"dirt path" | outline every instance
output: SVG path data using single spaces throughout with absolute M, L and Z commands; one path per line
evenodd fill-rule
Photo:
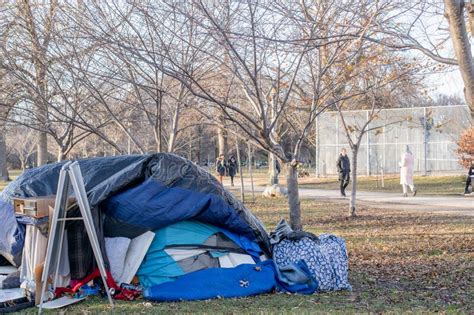
M 379 208 L 400 210 L 432 212 L 439 213 L 474 216 L 474 193 L 469 196 L 429 196 L 425 195 L 413 197 L 404 197 L 400 194 L 380 192 L 372 192 L 360 191 L 357 195 L 358 202 L 363 205 L 372 205 L 376 204 Z M 326 199 L 334 201 L 348 202 L 348 198 L 341 197 L 339 191 L 335 190 L 329 190 L 306 188 L 300 188 L 300 198 L 309 198 Z M 240 183 L 232 188 L 227 183 L 223 183 L 226 188 L 231 188 L 237 194 L 240 189 Z M 264 190 L 265 186 L 255 186 L 255 194 L 261 194 Z M 244 188 L 247 193 L 251 191 L 249 182 L 244 182 Z M 350 191 L 346 194 L 350 196 Z

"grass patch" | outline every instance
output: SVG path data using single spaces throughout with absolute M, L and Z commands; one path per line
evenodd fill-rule
M 429 176 L 414 176 L 414 182 L 420 195 L 459 195 L 464 192 L 466 175 L 436 176 Z M 384 188 L 382 185 L 380 176 L 358 176 L 358 189 L 361 191 L 387 192 L 392 193 L 402 193 L 402 188 L 399 181 L 400 179 L 398 175 L 386 175 L 384 179 Z M 309 188 L 333 190 L 339 190 L 339 182 L 337 177 L 316 178 L 313 174 L 311 176 L 299 179 L 299 186 L 302 188 Z M 269 181 L 268 170 L 259 170 L 259 172 L 254 174 L 254 184 L 264 186 L 268 185 Z M 280 184 L 286 185 L 285 173 L 281 173 L 279 177 Z M 248 172 L 244 172 L 244 177 L 248 182 L 249 178 Z M 351 184 L 347 188 L 350 191 Z
M 415 176 L 414 182 L 419 194 L 423 195 L 460 195 L 464 190 L 465 176 Z M 398 177 L 391 176 L 384 179 L 384 188 L 381 187 L 381 179 L 374 177 L 362 177 L 358 179 L 358 188 L 362 191 L 371 191 L 388 192 L 401 193 L 402 189 Z M 303 180 L 301 187 L 309 188 L 330 189 L 339 189 L 339 183 L 337 179 L 326 179 L 322 181 L 306 182 Z
M 20 174 L 21 176 L 22 171 L 20 170 L 9 170 L 9 174 L 10 178 L 12 181 L 16 179 Z M 9 183 L 8 181 L 4 181 L 0 180 L 0 193 Z
M 198 302 L 162 303 L 150 303 L 143 300 L 132 302 L 118 302 L 115 313 L 261 313 L 357 313 L 406 312 L 423 313 L 430 312 L 470 313 L 474 308 L 474 218 L 450 215 L 435 215 L 427 213 L 411 213 L 373 208 L 360 208 L 357 218 L 351 219 L 346 216 L 346 205 L 312 200 L 302 200 L 303 218 L 305 230 L 315 233 L 334 233 L 346 239 L 350 263 L 350 281 L 353 286 L 353 291 L 322 293 L 308 296 L 281 294 L 271 294 L 239 299 L 222 299 Z M 274 228 L 280 219 L 288 217 L 287 203 L 285 199 L 264 199 L 259 197 L 256 203 L 248 205 L 270 230 Z M 111 312 L 106 299 L 92 298 L 62 311 L 77 313 L 88 313 Z
M 455 176 L 414 176 L 414 182 L 419 195 L 461 195 L 464 191 L 466 177 L 461 175 Z M 395 176 L 385 177 L 384 182 L 384 187 L 381 186 L 381 178 L 372 176 L 370 177 L 362 176 L 358 178 L 358 189 L 361 191 L 371 191 L 397 193 L 402 193 L 399 176 Z M 309 178 L 304 178 L 300 180 L 300 187 L 305 188 L 311 188 L 337 190 L 339 189 L 339 181 L 335 178 L 325 178 L 319 179 L 313 177 Z M 348 190 L 350 190 L 350 186 L 349 184 Z

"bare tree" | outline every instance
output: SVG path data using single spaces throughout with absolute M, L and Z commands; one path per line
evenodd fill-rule
M 457 66 L 461 74 L 464 85 L 464 95 L 466 102 L 470 108 L 471 117 L 474 117 L 474 69 L 471 42 L 474 29 L 474 6 L 468 2 L 461 0 L 440 0 L 434 1 L 419 0 L 415 1 L 391 1 L 389 13 L 373 21 L 370 33 L 366 34 L 368 39 L 372 41 L 400 51 L 414 50 L 420 52 L 434 61 L 445 66 Z M 441 70 L 434 67 L 435 72 Z
M 9 176 L 7 166 L 7 151 L 5 133 L 6 135 L 6 129 L 5 122 L 14 103 L 11 93 L 12 91 L 12 87 L 11 82 L 8 77 L 5 71 L 0 68 L 0 179 L 5 180 L 9 180 Z
M 17 72 L 22 72 L 31 81 L 31 86 L 25 87 L 24 90 L 27 94 L 27 96 L 34 106 L 40 128 L 38 132 L 37 161 L 38 165 L 42 165 L 46 163 L 48 158 L 47 145 L 47 134 L 44 129 L 48 123 L 47 119 L 48 115 L 48 106 L 47 102 L 50 96 L 49 90 L 48 69 L 54 60 L 50 52 L 50 45 L 56 33 L 55 26 L 57 12 L 59 8 L 59 4 L 56 0 L 52 0 L 42 5 L 25 0 L 9 5 L 11 14 L 15 15 L 11 26 L 12 32 L 16 36 L 10 36 L 8 40 L 10 43 L 4 46 L 5 52 L 11 61 L 12 58 L 16 61 L 8 63 L 8 68 Z
M 327 108 L 344 108 L 351 102 L 364 98 L 368 104 L 379 104 L 376 88 L 400 78 L 362 80 L 364 71 L 383 69 L 386 65 L 364 62 L 366 43 L 387 45 L 384 37 L 375 37 L 377 22 L 395 19 L 387 10 L 397 7 L 390 2 L 354 1 L 301 1 L 297 3 L 222 1 L 218 2 L 192 1 L 134 1 L 125 3 L 105 2 L 68 4 L 52 1 L 43 7 L 26 1 L 10 7 L 10 16 L 25 20 L 13 28 L 17 36 L 1 48 L 6 58 L 0 62 L 21 83 L 22 89 L 11 120 L 23 124 L 49 135 L 59 147 L 58 159 L 71 155 L 138 153 L 169 151 L 200 160 L 203 136 L 196 131 L 220 130 L 220 151 L 224 153 L 225 132 L 229 139 L 245 140 L 247 144 L 265 151 L 271 156 L 272 183 L 278 180 L 275 170 L 277 161 L 286 169 L 291 225 L 297 230 L 303 228 L 298 190 L 298 167 L 304 156 L 303 152 L 317 116 Z
M 329 4 L 324 10 L 315 9 L 312 14 L 319 15 L 317 19 L 307 19 L 305 12 L 310 9 L 302 5 L 296 12 L 283 6 L 269 6 L 259 3 L 244 3 L 227 2 L 207 4 L 197 1 L 187 4 L 167 3 L 158 10 L 148 10 L 148 16 L 155 23 L 157 32 L 164 28 L 173 34 L 162 15 L 154 15 L 158 12 L 163 12 L 169 16 L 177 16 L 167 11 L 178 12 L 181 20 L 186 23 L 195 23 L 198 33 L 205 35 L 186 42 L 202 57 L 196 59 L 205 61 L 191 73 L 178 62 L 179 52 L 170 48 L 162 40 L 162 55 L 166 62 L 155 66 L 160 67 L 164 73 L 181 81 L 192 94 L 224 113 L 230 131 L 242 138 L 249 139 L 256 145 L 273 154 L 286 165 L 290 212 L 290 217 L 293 228 L 302 229 L 298 192 L 297 167 L 302 145 L 317 115 L 322 109 L 331 105 L 329 99 L 316 95 L 307 103 L 303 103 L 294 92 L 296 82 L 305 67 L 311 68 L 305 58 L 309 52 L 328 45 L 334 45 L 333 57 L 328 56 L 327 69 L 335 64 L 333 60 L 343 58 L 342 53 L 347 49 L 343 43 L 354 41 L 363 29 L 358 26 L 344 26 L 342 21 L 351 19 L 357 14 L 357 10 L 345 11 L 341 14 L 341 7 Z M 276 127 L 284 122 L 297 136 L 292 148 L 284 148 Z M 225 87 L 219 89 L 215 87 L 215 76 L 224 64 L 230 74 Z M 124 47 L 123 42 L 118 40 L 121 46 L 143 62 L 153 62 L 133 47 Z M 332 27 L 323 15 L 330 11 L 337 21 L 342 22 L 336 27 Z M 320 22 L 325 20 L 325 34 L 316 33 L 321 29 Z M 330 90 L 335 89 L 336 84 L 329 84 L 323 89 Z M 294 119 L 297 112 L 305 114 L 297 118 L 298 124 Z M 324 35 L 324 40 L 317 40 L 320 35 Z M 294 19 L 288 19 L 288 14 L 294 15 Z M 329 71 L 323 66 L 320 71 Z M 216 121 L 217 125 L 222 125 L 222 121 Z
M 474 34 L 474 8 L 472 5 L 466 6 L 464 1 L 458 0 L 444 0 L 445 8 L 445 15 L 449 23 L 449 28 L 454 49 L 455 54 L 461 75 L 465 85 L 464 89 L 464 93 L 467 103 L 471 109 L 471 115 L 474 119 L 474 72 L 473 57 L 471 49 L 471 45 L 468 34 L 465 21 L 465 9 L 469 19 L 471 35 Z
M 413 84 L 410 80 L 418 68 L 414 65 L 382 48 L 377 46 L 361 42 L 361 46 L 357 48 L 358 56 L 353 63 L 343 68 L 342 76 L 349 79 L 343 88 L 334 94 L 335 99 L 342 99 L 346 93 L 359 95 L 355 97 L 336 102 L 335 107 L 339 115 L 352 154 L 351 159 L 352 186 L 349 207 L 349 216 L 356 217 L 356 203 L 358 171 L 358 155 L 362 141 L 372 131 L 379 131 L 390 124 L 398 123 L 404 119 L 400 120 L 393 118 L 389 120 L 381 119 L 380 114 L 383 109 L 390 108 L 392 103 L 397 101 L 397 97 L 405 97 L 397 91 L 404 90 L 405 86 Z M 365 117 L 361 117 L 355 114 L 351 109 L 365 109 Z
M 0 63 L 0 179 L 5 180 L 9 180 L 9 176 L 7 166 L 7 151 L 5 135 L 6 131 L 5 122 L 12 108 L 16 101 L 15 97 L 16 87 L 14 81 L 9 74 L 9 69 L 4 66 L 3 63 Z M 5 50 L 4 45 L 6 39 L 11 33 L 12 18 L 8 13 L 8 8 L 2 0 L 0 3 L 0 59 L 3 59 Z
M 35 137 L 35 130 L 27 127 L 21 126 L 10 126 L 6 134 L 7 136 L 7 146 L 11 155 L 14 155 L 20 162 L 20 166 L 23 171 L 27 168 L 28 162 L 31 158 L 35 151 L 37 143 L 37 137 Z

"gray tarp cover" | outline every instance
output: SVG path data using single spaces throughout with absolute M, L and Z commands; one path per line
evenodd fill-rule
M 230 214 L 222 213 L 222 219 L 220 212 L 215 209 L 200 209 L 198 214 L 193 214 L 195 219 L 212 220 L 211 224 L 219 225 L 218 222 L 223 222 L 222 227 L 230 230 L 235 233 L 251 236 L 259 242 L 267 253 L 269 248 L 268 236 L 261 222 L 238 200 L 229 192 L 208 172 L 190 161 L 175 155 L 163 153 L 157 154 L 107 157 L 79 160 L 98 236 L 104 253 L 104 234 L 110 234 L 134 236 L 141 233 L 148 228 L 129 224 L 107 215 L 102 210 L 104 201 L 113 196 L 138 186 L 148 180 L 153 180 L 169 189 L 170 193 L 186 193 L 212 196 L 212 199 L 222 199 L 232 211 L 231 216 L 235 217 L 234 221 L 245 223 L 225 226 Z M 0 221 L 2 225 L 0 232 L 0 253 L 15 264 L 19 263 L 23 246 L 24 227 L 16 220 L 11 200 L 15 197 L 28 197 L 53 195 L 56 193 L 59 173 L 64 162 L 47 165 L 27 171 L 6 187 L 0 196 Z M 76 261 L 72 260 L 71 264 L 77 264 L 86 263 L 91 256 L 80 253 Z M 79 228 L 76 222 L 73 228 L 68 228 L 68 239 L 70 231 Z M 72 236 L 68 243 L 80 242 Z M 78 213 L 77 209 L 70 212 L 69 216 L 74 216 Z M 76 250 L 73 243 L 69 252 Z M 172 211 L 184 211 L 175 207 Z M 181 215 L 174 215 L 178 221 Z M 85 270 L 90 270 L 92 266 L 88 266 Z M 84 235 L 83 231 L 77 234 Z M 190 217 L 183 214 L 188 219 Z

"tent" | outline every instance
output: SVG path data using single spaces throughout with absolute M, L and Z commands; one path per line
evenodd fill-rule
M 144 287 L 143 294 L 145 298 L 157 301 L 166 301 L 206 299 L 216 297 L 232 297 L 247 296 L 277 290 L 309 294 L 318 290 L 318 281 L 303 258 L 292 255 L 290 250 L 282 252 L 293 259 L 280 265 L 267 258 L 272 256 L 270 241 L 275 249 L 275 240 L 270 238 L 260 221 L 207 171 L 191 162 L 175 154 L 156 154 L 92 158 L 78 161 L 81 169 L 96 231 L 106 267 L 118 283 L 131 283 L 135 275 Z M 4 189 L 0 196 L 0 219 L 3 225 L 0 231 L 0 254 L 15 266 L 20 266 L 20 280 L 33 278 L 37 271 L 37 261 L 42 259 L 37 244 L 45 244 L 44 238 L 47 232 L 48 217 L 37 219 L 31 217 L 15 215 L 12 199 L 24 197 L 51 196 L 56 193 L 60 171 L 64 163 L 55 163 L 27 171 Z M 65 283 L 86 283 L 98 274 L 93 253 L 82 221 L 73 220 L 66 223 L 65 247 L 68 255 L 61 256 L 62 268 L 58 269 L 58 274 Z M 324 260 L 347 272 L 347 257 L 344 244 L 334 247 L 331 242 L 331 250 L 314 252 L 341 257 L 340 262 L 334 265 L 331 259 Z M 72 202 L 67 212 L 68 217 L 79 216 L 77 205 Z M 325 276 L 317 279 L 333 279 L 333 268 L 325 268 Z M 135 294 L 118 288 L 122 297 L 127 298 Z M 21 253 L 34 248 L 23 257 Z M 287 237 L 280 232 L 282 240 Z M 320 246 L 316 241 L 311 246 Z M 343 278 L 348 273 L 341 273 Z
M 78 161 L 82 172 L 95 226 L 103 253 L 105 253 L 105 237 L 121 237 L 134 238 L 148 231 L 156 231 L 182 221 L 192 221 L 202 223 L 222 230 L 220 235 L 235 235 L 234 242 L 240 237 L 246 245 L 240 243 L 238 247 L 256 250 L 269 254 L 269 242 L 268 236 L 261 222 L 238 200 L 223 188 L 214 177 L 202 168 L 187 160 L 176 155 L 163 153 L 156 154 L 92 158 Z M 55 195 L 59 174 L 63 163 L 55 163 L 27 171 L 6 187 L 0 196 L 0 218 L 5 228 L 0 229 L 0 254 L 16 266 L 20 265 L 25 233 L 24 218 L 15 217 L 12 202 L 13 197 L 29 197 Z M 71 278 L 79 279 L 88 275 L 94 268 L 94 258 L 81 222 L 73 221 L 67 225 L 68 250 Z M 68 211 L 68 216 L 78 216 L 78 211 L 74 207 Z

